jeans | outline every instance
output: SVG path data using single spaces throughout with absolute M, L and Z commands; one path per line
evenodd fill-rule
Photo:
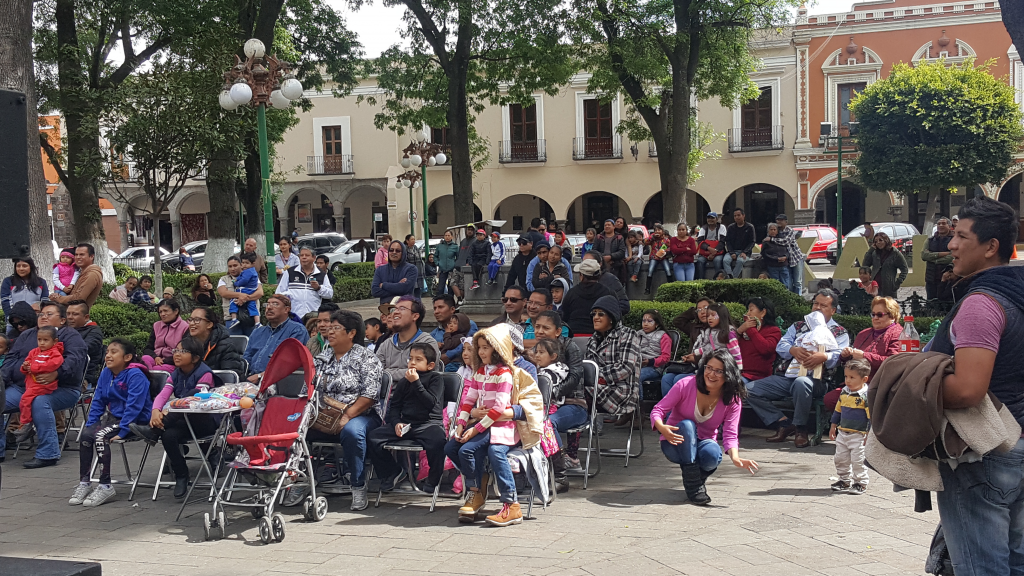
M 766 271 L 769 278 L 777 280 L 783 284 L 787 289 L 791 289 L 790 268 L 787 266 L 766 266 Z
M 38 442 L 35 457 L 41 460 L 54 460 L 60 458 L 60 446 L 57 433 L 54 412 L 72 409 L 77 402 L 81 394 L 79 389 L 59 387 L 53 393 L 37 397 L 32 403 L 32 415 Z M 5 411 L 13 411 L 17 409 L 24 389 L 13 386 L 7 386 L 5 394 Z M 6 434 L 0 434 L 0 457 L 5 456 L 6 442 Z
M 696 424 L 690 420 L 682 420 L 676 425 L 678 429 L 677 434 L 684 436 L 684 441 L 677 445 L 673 445 L 666 440 L 661 440 L 661 449 L 670 462 L 681 466 L 696 463 L 703 471 L 710 472 L 716 470 L 723 458 L 723 452 L 717 441 L 710 439 L 698 440 L 697 435 Z
M 557 411 L 549 416 L 552 425 L 557 432 L 563 433 L 587 423 L 589 417 L 589 413 L 587 409 L 581 406 L 572 404 L 564 404 L 557 409 Z M 562 440 L 560 434 L 556 434 L 556 438 L 560 448 L 562 445 Z
M 660 264 L 666 275 L 666 281 L 670 281 L 673 275 L 673 273 L 668 260 L 657 260 L 652 258 L 649 262 L 648 267 L 648 278 L 652 278 L 656 267 Z
M 504 503 L 512 503 L 517 501 L 517 495 L 513 473 L 508 462 L 507 453 L 514 447 L 506 445 L 490 443 L 490 431 L 483 434 L 478 434 L 464 444 L 455 439 L 449 440 L 445 447 L 445 453 L 455 466 L 465 477 L 467 488 L 486 488 L 481 486 L 484 471 L 483 460 L 485 455 L 489 459 L 492 472 L 494 473 L 500 500 Z
M 351 476 L 351 484 L 353 488 L 362 488 L 366 484 L 365 471 L 365 466 L 368 460 L 367 437 L 371 431 L 381 425 L 381 420 L 376 411 L 372 410 L 350 420 L 341 431 L 339 435 L 340 441 L 343 447 L 343 457 L 345 465 Z
M 642 366 L 640 374 L 640 379 L 641 383 L 652 381 L 660 381 L 662 378 L 662 373 L 656 368 L 649 366 Z
M 947 463 L 939 463 L 944 490 L 937 493 L 938 508 L 947 546 L 957 576 L 1001 574 L 1016 576 L 1024 575 L 1024 439 L 1020 439 L 1012 450 L 1005 453 L 991 453 L 978 462 L 960 464 L 954 471 Z
M 794 406 L 794 412 L 792 424 L 808 432 L 807 424 L 813 398 L 824 397 L 826 385 L 821 381 L 806 377 L 791 378 L 778 375 L 773 375 L 766 378 L 749 383 L 747 387 L 748 396 L 747 401 L 765 425 L 776 423 L 785 417 L 782 411 L 774 405 L 772 401 L 791 399 Z
M 695 260 L 696 266 L 696 280 L 704 280 L 706 277 L 705 272 L 706 274 L 707 259 L 702 255 L 698 255 Z M 713 257 L 712 262 L 714 269 L 714 276 L 717 277 L 723 270 L 723 263 L 724 255 L 720 254 Z
M 444 271 L 440 271 L 438 277 L 436 295 L 440 295 L 448 293 L 448 288 L 447 284 L 449 272 Z
M 692 281 L 694 278 L 694 270 L 695 266 L 694 263 L 673 263 L 673 272 L 675 281 Z
M 790 285 L 791 291 L 798 295 L 802 294 L 803 274 L 803 261 L 801 261 L 795 266 L 789 266 L 790 280 Z
M 723 256 L 723 268 L 727 276 L 738 278 L 742 275 L 743 268 L 749 257 L 745 252 L 737 252 L 736 253 L 729 253 Z M 734 261 L 731 256 L 733 254 L 737 255 Z
M 250 336 L 256 327 L 254 326 L 247 328 L 243 328 L 240 324 L 236 322 L 228 328 L 229 335 L 239 335 Z
M 638 276 L 641 269 L 643 263 L 641 258 L 638 258 L 635 260 L 624 262 L 624 265 L 626 269 L 626 275 L 627 279 L 632 279 L 633 276 Z

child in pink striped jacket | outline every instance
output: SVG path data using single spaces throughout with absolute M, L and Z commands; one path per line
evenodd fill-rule
M 474 522 L 486 502 L 488 478 L 484 472 L 483 459 L 489 458 L 503 506 L 499 513 L 487 518 L 488 523 L 499 526 L 521 523 L 522 518 L 517 499 L 514 478 L 506 455 L 520 440 L 514 423 L 506 416 L 506 410 L 510 410 L 514 381 L 513 343 L 506 332 L 484 329 L 474 334 L 473 347 L 476 351 L 474 362 L 475 371 L 472 378 L 465 381 L 466 389 L 460 404 L 455 435 L 446 445 L 446 454 L 464 476 L 468 490 L 466 503 L 459 511 L 460 522 Z M 474 408 L 479 418 L 473 423 Z M 479 414 L 485 408 L 487 413 Z
M 727 307 L 723 304 L 710 305 L 706 317 L 708 326 L 695 338 L 691 354 L 683 358 L 696 365 L 704 354 L 721 348 L 725 347 L 732 356 L 738 367 L 742 372 L 743 364 L 737 336 L 731 325 L 730 315 Z

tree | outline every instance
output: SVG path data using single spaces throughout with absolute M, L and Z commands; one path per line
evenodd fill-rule
M 28 135 L 29 214 L 25 216 L 29 218 L 31 254 L 40 270 L 49 270 L 54 261 L 50 238 L 50 219 L 47 213 L 46 184 L 40 150 L 40 133 L 36 102 L 35 81 L 32 52 L 32 30 L 33 0 L 0 0 L 0 86 L 22 92 L 26 95 L 26 103 Z M 8 261 L 4 265 L 3 276 L 13 272 Z
M 154 64 L 153 70 L 128 78 L 121 89 L 121 96 L 109 115 L 109 129 L 104 132 L 112 155 L 104 164 L 106 170 L 107 192 L 122 204 L 128 205 L 134 193 L 141 189 L 148 199 L 147 211 L 156 220 L 169 206 L 190 178 L 194 178 L 207 165 L 207 151 L 212 148 L 227 148 L 223 134 L 217 130 L 216 116 L 210 113 L 216 105 L 216 94 L 205 88 L 215 83 L 221 74 L 195 67 L 197 63 L 176 58 Z M 157 293 L 162 293 L 162 267 L 160 250 L 154 249 L 154 275 Z M 131 162 L 121 162 L 121 158 L 129 158 Z M 158 239 L 154 238 L 153 246 L 158 246 Z
M 474 221 L 472 177 L 473 167 L 471 140 L 477 140 L 471 123 L 487 104 L 500 105 L 514 103 L 533 104 L 536 91 L 553 95 L 578 69 L 573 47 L 565 42 L 568 15 L 559 0 L 384 0 L 386 6 L 404 5 L 406 29 L 403 35 L 411 44 L 409 51 L 394 46 L 366 65 L 366 75 L 374 75 L 385 97 L 364 96 L 359 99 L 382 107 L 375 117 L 377 129 L 389 128 L 400 134 L 426 126 L 447 127 L 456 222 Z M 353 0 L 357 6 L 366 0 Z
M 1015 47 L 1019 47 L 1017 51 L 1024 51 L 1024 3 L 1018 2 L 1014 2 L 1012 1 L 1000 3 L 999 8 L 1001 12 L 1001 17 L 1005 27 L 1011 38 Z
M 611 96 L 622 93 L 632 110 L 643 122 L 625 122 L 618 128 L 635 141 L 652 140 L 657 148 L 664 223 L 685 222 L 685 191 L 691 179 L 690 172 L 703 157 L 702 148 L 710 143 L 709 136 L 713 131 L 696 123 L 693 102 L 717 98 L 730 109 L 759 93 L 749 76 L 758 64 L 750 49 L 757 29 L 770 29 L 789 20 L 789 7 L 800 3 L 796 0 L 573 0 L 576 44 L 586 47 L 584 68 L 592 72 L 588 89 Z
M 973 188 L 977 184 L 1001 181 L 1012 164 L 1024 134 L 1021 112 L 1015 103 L 1013 88 L 989 73 L 991 62 L 976 67 L 972 61 L 950 66 L 940 63 L 896 64 L 888 77 L 868 86 L 850 105 L 860 124 L 857 143 L 860 154 L 855 163 L 858 180 L 868 188 L 910 194 L 931 192 L 924 227 L 927 232 L 935 221 L 939 203 L 939 193 L 957 187 Z

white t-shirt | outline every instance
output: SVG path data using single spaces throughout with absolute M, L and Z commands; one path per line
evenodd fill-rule
M 234 278 L 228 274 L 224 274 L 220 279 L 217 286 L 218 295 L 220 287 L 227 287 L 233 291 L 234 285 Z M 229 307 L 231 300 L 222 298 L 222 306 L 225 319 L 229 313 Z M 258 290 L 263 284 L 257 280 L 257 288 Z M 257 309 L 261 305 L 257 302 Z

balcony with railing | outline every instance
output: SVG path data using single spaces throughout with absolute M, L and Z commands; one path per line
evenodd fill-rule
M 312 175 L 331 175 L 354 174 L 354 170 L 353 155 L 332 155 L 328 156 L 307 156 L 307 174 Z
M 729 153 L 778 150 L 784 149 L 783 130 L 783 125 L 775 125 L 770 127 L 753 129 L 733 128 L 728 131 L 728 143 Z
M 140 177 L 140 173 L 134 161 L 119 161 L 112 161 L 109 166 L 109 174 L 105 175 L 103 180 L 109 182 L 115 181 L 120 182 L 134 182 L 138 181 Z
M 506 140 L 501 142 L 499 153 L 499 163 L 527 163 L 546 162 L 546 141 L 542 139 L 531 142 L 515 142 Z
M 622 154 L 621 137 L 617 134 L 609 138 L 573 138 L 573 160 L 589 160 L 622 159 Z

